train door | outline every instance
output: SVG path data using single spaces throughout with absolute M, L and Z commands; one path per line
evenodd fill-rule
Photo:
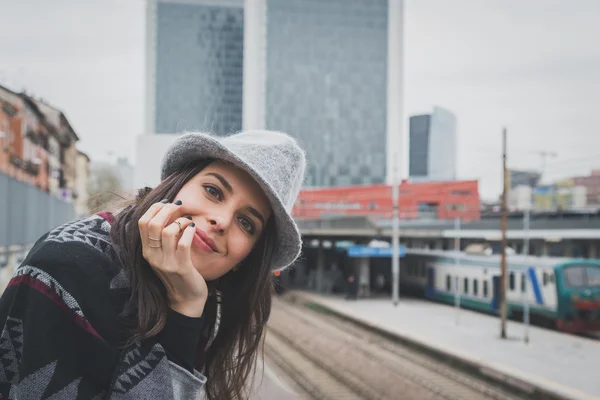
M 428 298 L 431 298 L 435 296 L 435 268 L 431 266 L 427 266 L 427 280 L 425 292 L 425 296 Z
M 493 276 L 492 281 L 492 310 L 496 312 L 499 310 L 500 300 L 500 276 Z

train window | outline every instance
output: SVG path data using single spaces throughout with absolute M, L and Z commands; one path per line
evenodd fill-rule
M 469 282 L 468 278 L 464 278 L 463 283 L 463 290 L 464 294 L 468 294 L 469 290 Z
M 447 291 L 451 291 L 451 279 L 450 275 L 446 275 L 446 287 Z
M 478 280 L 474 279 L 473 280 L 473 295 L 478 296 Z
M 488 297 L 488 283 L 485 279 L 483 282 L 483 297 L 486 298 Z
M 514 291 L 515 289 L 515 276 L 514 272 L 510 272 L 509 277 L 509 289 L 510 291 Z
M 523 294 L 526 290 L 526 277 L 525 273 L 521 273 L 521 292 L 523 292 Z
M 548 284 L 549 278 L 548 274 L 549 273 L 545 272 L 543 274 L 543 286 L 546 286 Z
M 549 280 L 552 284 L 553 283 L 555 282 L 554 278 L 554 274 L 552 273 L 550 273 L 549 276 Z
M 587 286 L 587 283 L 585 267 L 581 266 L 577 266 L 573 267 L 569 267 L 564 269 L 564 275 L 566 282 L 567 286 L 571 288 L 579 288 Z
M 426 277 L 426 267 L 423 263 L 423 265 L 421 265 L 421 275 L 422 277 Z

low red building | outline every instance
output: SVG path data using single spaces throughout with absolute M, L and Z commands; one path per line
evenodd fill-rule
M 464 221 L 471 221 L 480 219 L 480 200 L 478 188 L 478 181 L 473 180 L 467 181 L 423 182 L 404 182 L 400 185 L 399 198 L 399 213 L 401 219 L 417 219 L 421 218 L 442 219 L 454 219 L 458 217 Z M 392 187 L 387 185 L 371 185 L 369 186 L 358 186 L 315 189 L 306 189 L 301 191 L 293 211 L 295 218 L 313 219 L 322 217 L 326 215 L 345 215 L 349 216 L 364 215 L 380 218 L 392 218 Z

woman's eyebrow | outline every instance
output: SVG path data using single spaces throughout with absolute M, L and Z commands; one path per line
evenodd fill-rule
M 233 189 L 231 185 L 224 177 L 219 174 L 215 172 L 210 172 L 205 175 L 210 176 L 212 176 L 219 180 L 220 182 L 230 194 L 233 194 Z

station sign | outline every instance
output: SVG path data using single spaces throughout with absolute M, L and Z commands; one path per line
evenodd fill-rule
M 348 248 L 348 257 L 373 257 L 390 258 L 392 257 L 393 249 L 391 246 L 387 247 L 373 247 L 365 245 L 355 245 Z M 399 248 L 399 257 L 404 257 L 406 254 L 406 250 L 405 246 L 400 245 Z

